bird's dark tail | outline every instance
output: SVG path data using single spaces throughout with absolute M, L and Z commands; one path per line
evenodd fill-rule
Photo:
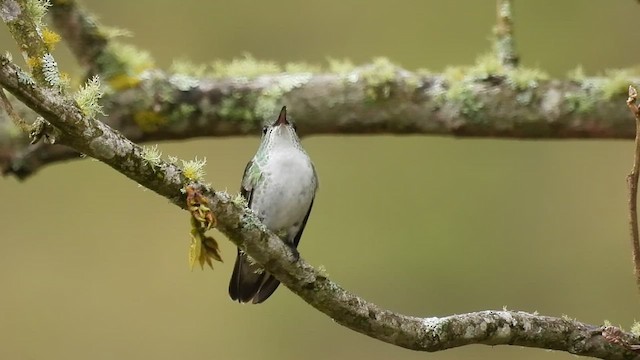
M 245 303 L 250 301 L 255 304 L 265 301 L 277 288 L 280 283 L 276 278 L 269 274 L 264 272 L 259 266 L 251 263 L 245 254 L 238 249 L 238 252 L 229 286 L 229 293 L 231 298 L 236 301 Z

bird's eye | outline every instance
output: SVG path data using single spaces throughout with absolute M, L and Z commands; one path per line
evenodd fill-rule
M 297 125 L 294 123 L 292 123 L 292 126 L 295 132 L 296 131 L 297 133 Z
M 264 126 L 262 130 L 263 135 L 267 133 L 268 127 L 269 126 Z

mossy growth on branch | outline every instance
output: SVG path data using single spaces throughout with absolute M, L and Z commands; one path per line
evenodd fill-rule
M 396 79 L 398 67 L 392 63 L 389 59 L 382 57 L 378 57 L 373 60 L 372 64 L 364 67 L 358 71 L 359 78 L 363 81 L 365 88 L 365 96 L 367 101 L 372 102 L 380 100 L 388 99 L 391 95 L 392 88 Z
M 153 68 L 154 62 L 148 52 L 140 50 L 133 46 L 119 43 L 115 41 L 111 41 L 105 50 L 101 52 L 96 62 L 108 85 L 114 90 L 122 90 L 137 86 L 141 80 L 140 76 L 145 71 Z
M 204 181 L 204 177 L 206 173 L 204 168 L 207 162 L 206 158 L 199 160 L 197 157 L 193 160 L 181 160 L 182 164 L 182 168 L 183 174 L 186 178 L 192 182 L 200 182 Z
M 98 114 L 105 115 L 102 107 L 99 103 L 100 98 L 102 98 L 103 94 L 99 77 L 96 75 L 89 79 L 85 85 L 81 86 L 74 96 L 74 99 L 84 115 L 90 118 L 94 118 Z

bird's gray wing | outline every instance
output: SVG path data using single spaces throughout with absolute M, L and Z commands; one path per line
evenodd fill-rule
M 251 263 L 245 254 L 238 248 L 233 273 L 229 285 L 229 293 L 231 298 L 240 302 L 247 302 L 252 300 L 260 288 L 264 280 L 265 274 L 259 267 Z M 249 208 L 251 207 L 254 189 L 260 179 L 260 173 L 254 161 L 250 161 L 246 166 L 241 184 L 240 193 L 246 200 Z

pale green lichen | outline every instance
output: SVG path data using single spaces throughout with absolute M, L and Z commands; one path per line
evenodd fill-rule
M 605 319 L 603 322 L 603 326 L 606 327 L 612 326 L 612 324 L 609 320 Z
M 38 27 L 42 26 L 42 20 L 51 4 L 49 0 L 27 0 L 25 3 L 25 11 Z
M 487 53 L 477 57 L 474 65 L 466 69 L 465 77 L 475 79 L 485 79 L 489 77 L 489 76 L 504 75 L 505 71 L 504 66 L 500 62 L 496 54 L 492 53 Z
M 267 120 L 272 118 L 281 108 L 282 97 L 289 92 L 304 85 L 312 78 L 312 74 L 304 73 L 300 74 L 285 75 L 281 77 L 270 87 L 262 91 L 256 100 L 254 109 L 254 113 L 257 119 Z
M 53 56 L 49 53 L 45 53 L 41 60 L 41 66 L 42 72 L 44 79 L 50 86 L 55 87 L 61 87 L 62 83 L 61 82 L 60 75 L 57 64 Z
M 517 68 L 507 71 L 507 82 L 516 90 L 521 90 L 519 91 L 535 88 L 543 81 L 548 80 L 548 75 L 544 72 L 538 69 L 526 68 Z
M 74 96 L 74 98 L 78 106 L 85 116 L 93 118 L 98 114 L 105 115 L 102 107 L 99 103 L 100 98 L 103 96 L 103 92 L 101 88 L 100 80 L 98 75 L 96 75 L 89 79 L 85 85 L 81 86 Z
M 462 115 L 469 119 L 478 121 L 482 119 L 478 113 L 484 108 L 484 104 L 479 101 L 471 87 L 471 84 L 463 82 L 459 82 L 451 85 L 445 95 L 447 101 L 458 105 Z
M 345 74 L 354 70 L 355 68 L 354 64 L 348 59 L 343 59 L 327 58 L 328 68 L 330 72 L 338 74 Z
M 372 64 L 362 69 L 359 74 L 360 78 L 364 81 L 365 87 L 365 92 L 366 100 L 373 102 L 377 100 L 390 98 L 392 89 L 397 73 L 397 67 L 386 58 L 382 57 L 378 57 L 373 60 Z
M 212 76 L 219 78 L 226 77 L 235 77 L 248 79 L 252 79 L 263 75 L 281 73 L 282 69 L 274 62 L 257 60 L 249 54 L 245 54 L 244 57 L 233 59 L 229 62 L 218 60 L 213 62 L 212 67 Z
M 181 91 L 187 91 L 198 86 L 199 83 L 198 79 L 189 75 L 176 73 L 170 76 L 169 81 L 176 88 Z
M 136 86 L 140 81 L 140 75 L 145 71 L 150 69 L 154 66 L 154 62 L 148 52 L 140 50 L 131 45 L 126 45 L 111 40 L 106 48 L 97 59 L 96 61 L 100 68 L 107 83 L 115 90 L 120 90 Z
M 22 71 L 19 71 L 18 74 L 18 82 L 23 85 L 31 87 L 35 86 L 35 82 L 33 78 L 28 74 Z
M 201 159 L 200 161 L 197 157 L 193 160 L 187 160 L 189 161 L 182 160 L 182 167 L 183 175 L 189 180 L 195 182 L 199 182 L 204 180 L 205 173 L 204 167 L 206 164 L 206 158 Z
M 158 144 L 151 146 L 143 146 L 142 151 L 141 158 L 145 164 L 150 166 L 155 173 L 155 168 L 160 166 L 162 161 L 161 159 L 162 153 L 158 148 Z
M 233 197 L 232 202 L 233 203 L 238 206 L 243 207 L 248 207 L 248 203 L 244 196 L 243 196 L 239 193 Z
M 616 96 L 620 95 L 627 94 L 629 85 L 633 82 L 631 80 L 634 73 L 629 69 L 617 69 L 615 70 L 609 70 L 605 71 L 605 76 L 601 84 L 600 88 L 602 92 L 604 99 L 609 100 Z
M 634 321 L 630 329 L 630 332 L 634 335 L 638 337 L 640 337 L 640 322 Z
M 132 37 L 133 34 L 130 30 L 126 29 L 109 26 L 104 25 L 100 25 L 97 29 L 102 37 L 109 39 L 114 39 L 120 37 Z

